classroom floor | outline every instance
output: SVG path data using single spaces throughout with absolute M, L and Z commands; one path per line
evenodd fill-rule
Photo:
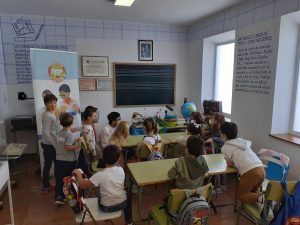
M 41 194 L 41 181 L 40 176 L 36 175 L 35 172 L 39 166 L 39 162 L 36 158 L 36 156 L 28 155 L 23 157 L 23 161 L 18 164 L 24 168 L 24 173 L 17 175 L 17 186 L 12 188 L 13 196 L 13 202 L 16 225 L 71 225 L 75 224 L 74 215 L 70 208 L 66 205 L 58 207 L 54 206 L 54 193 Z M 164 197 L 164 190 L 162 186 L 150 186 L 145 188 L 143 194 L 143 218 L 147 218 L 150 206 L 161 202 Z M 218 208 L 218 214 L 211 213 L 209 220 L 209 224 L 214 225 L 232 225 L 236 224 L 236 216 L 231 205 L 227 207 Z M 228 181 L 228 190 L 217 197 L 219 198 L 213 197 L 212 201 L 215 205 L 231 203 L 234 199 L 233 195 L 235 188 L 235 182 L 233 178 L 229 176 Z M 0 198 L 0 200 L 4 200 L 4 209 L 0 210 L 0 225 L 10 224 L 8 198 L 7 192 L 6 190 Z M 136 217 L 137 206 L 136 195 L 133 193 L 133 212 L 134 220 Z M 240 225 L 246 225 L 251 224 L 249 221 L 242 217 L 240 221 Z M 114 220 L 114 224 L 124 224 L 123 216 L 119 219 Z M 147 222 L 137 222 L 142 225 L 147 224 Z M 110 224 L 104 222 L 97 224 Z

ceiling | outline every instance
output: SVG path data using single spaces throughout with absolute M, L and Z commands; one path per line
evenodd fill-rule
M 0 0 L 0 13 L 28 15 L 42 15 L 64 17 L 78 18 L 99 19 L 116 20 L 162 24 L 185 25 L 189 25 L 202 18 L 229 7 L 237 4 L 245 0 L 136 0 L 131 8 L 123 7 L 117 7 L 107 0 Z

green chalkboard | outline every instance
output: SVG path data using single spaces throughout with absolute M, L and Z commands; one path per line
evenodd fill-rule
M 128 106 L 151 105 L 160 105 L 171 104 L 171 105 L 175 103 L 175 92 L 176 70 L 176 64 L 138 64 L 118 63 L 113 64 L 114 70 L 114 90 L 115 106 Z

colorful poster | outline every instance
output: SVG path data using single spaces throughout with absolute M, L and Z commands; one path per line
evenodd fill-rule
M 45 111 L 43 99 L 44 96 L 50 93 L 54 94 L 57 98 L 57 109 L 56 116 L 58 117 L 63 112 L 68 112 L 74 116 L 73 128 L 81 127 L 81 119 L 79 99 L 78 72 L 78 58 L 77 53 L 71 52 L 48 50 L 31 48 L 30 53 L 33 87 L 35 103 L 35 107 L 37 126 L 38 139 L 41 140 L 42 128 L 42 116 Z M 41 158 L 41 165 L 43 169 L 43 154 L 40 154 Z M 42 153 L 41 148 L 40 149 L 40 153 Z

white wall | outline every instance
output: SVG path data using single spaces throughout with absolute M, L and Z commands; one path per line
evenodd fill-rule
M 271 132 L 272 125 L 273 105 L 275 109 L 278 104 L 276 101 L 279 95 L 287 97 L 286 101 L 289 103 L 292 89 L 285 86 L 285 92 L 289 92 L 287 95 L 283 94 L 283 85 L 293 82 L 295 67 L 292 62 L 295 62 L 295 50 L 287 52 L 290 47 L 284 49 L 284 42 L 295 40 L 295 31 L 291 32 L 291 36 L 289 39 L 290 33 L 286 30 L 291 28 L 292 24 L 285 19 L 281 21 L 281 25 L 286 26 L 281 28 L 279 34 L 280 18 L 273 18 L 275 19 L 261 21 L 244 27 L 236 29 L 236 37 L 267 30 L 273 34 L 271 64 L 272 77 L 270 81 L 271 87 L 270 94 L 265 95 L 235 91 L 235 75 L 234 77 L 232 101 L 232 114 L 231 118 L 233 122 L 237 123 L 239 130 L 239 135 L 253 141 L 253 147 L 256 152 L 261 148 L 269 148 L 283 153 L 290 157 L 290 163 L 291 167 L 289 179 L 300 179 L 300 174 L 298 173 L 300 166 L 298 162 L 300 158 L 299 153 L 299 146 L 275 139 L 269 136 Z M 191 50 L 188 54 L 194 61 L 198 59 L 203 61 L 203 65 L 191 65 L 194 67 L 189 69 L 194 80 L 198 80 L 202 78 L 202 82 L 205 82 L 205 77 L 208 74 L 201 74 L 202 68 L 208 55 L 202 55 L 203 50 L 203 41 L 198 40 L 188 44 L 188 49 Z M 274 114 L 278 117 L 275 122 L 282 116 L 284 116 L 283 120 L 287 120 L 281 110 Z M 277 85 L 275 90 L 275 78 L 279 82 L 280 88 Z M 285 38 L 279 41 L 279 35 Z M 198 94 L 198 90 L 194 90 L 194 95 Z M 284 70 L 287 65 L 292 68 Z M 277 49 L 279 55 L 277 63 Z M 287 64 L 283 63 L 286 61 L 290 62 Z M 200 86 L 205 85 L 200 82 Z
M 110 68 L 109 67 L 110 78 L 114 77 L 113 76 L 112 62 L 122 62 L 137 63 L 138 51 L 137 40 L 93 40 L 79 39 L 76 43 L 76 50 L 80 56 L 83 55 L 91 56 L 95 55 L 108 56 L 109 60 Z M 187 59 L 187 52 L 186 43 L 162 42 L 153 42 L 153 55 L 154 61 L 150 63 L 167 63 L 176 64 L 176 110 L 180 116 L 180 106 L 182 105 L 184 97 L 189 97 L 188 92 L 189 88 L 187 85 L 190 81 L 188 78 L 186 61 Z M 121 117 L 126 120 L 130 120 L 133 112 L 139 112 L 146 116 L 153 116 L 160 109 L 165 110 L 165 106 L 157 107 L 121 107 L 115 108 L 113 103 L 114 101 L 112 91 L 103 91 L 83 92 L 80 92 L 80 100 L 82 109 L 88 105 L 92 105 L 98 108 L 100 113 L 100 119 L 99 123 L 103 126 L 107 123 L 106 115 L 112 111 L 117 111 L 121 113 Z

